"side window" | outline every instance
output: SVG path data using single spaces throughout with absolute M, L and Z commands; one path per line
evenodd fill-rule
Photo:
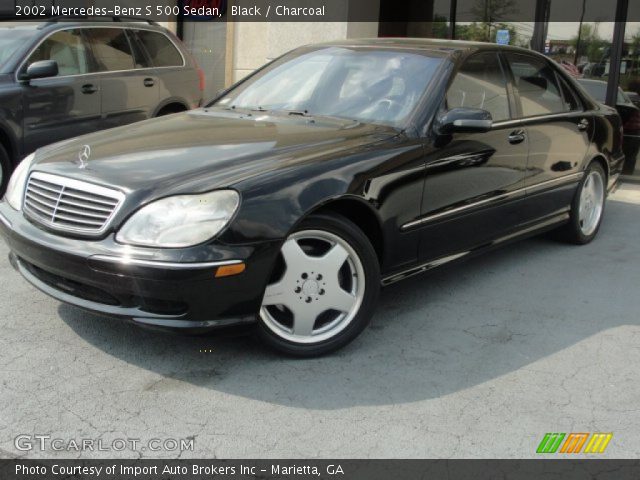
M 76 75 L 88 73 L 90 69 L 89 58 L 86 46 L 81 35 L 80 30 L 64 30 L 53 34 L 43 41 L 30 56 L 27 62 L 27 66 L 37 61 L 48 60 L 52 60 L 57 62 L 59 71 L 58 76 Z
M 85 34 L 92 51 L 98 67 L 98 71 L 114 71 L 129 70 L 134 68 L 134 59 L 129 41 L 124 29 L 120 28 L 91 28 L 85 30 Z
M 475 55 L 467 59 L 458 72 L 448 90 L 446 99 L 448 108 L 464 107 L 484 109 L 490 112 L 494 121 L 509 119 L 509 108 L 505 77 L 501 67 L 496 53 L 484 53 Z
M 183 66 L 183 59 L 180 53 L 172 42 L 163 34 L 156 32 L 145 30 L 137 30 L 137 35 L 152 62 L 153 66 L 159 67 Z
M 132 30 L 128 30 L 127 33 L 130 43 L 133 49 L 136 68 L 146 68 L 153 67 L 144 47 L 136 31 Z
M 573 111 L 582 110 L 583 106 L 577 95 L 564 79 L 559 78 L 561 88 L 563 95 L 565 106 L 565 111 Z
M 514 76 L 515 83 L 522 105 L 522 112 L 524 117 L 564 112 L 565 108 L 553 69 L 547 62 L 525 55 L 508 53 L 507 56 L 509 64 Z

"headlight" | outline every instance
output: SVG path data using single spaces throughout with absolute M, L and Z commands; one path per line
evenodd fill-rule
M 5 199 L 10 206 L 16 210 L 20 211 L 22 207 L 22 202 L 24 194 L 28 172 L 35 155 L 36 154 L 31 154 L 22 160 L 15 169 L 11 177 L 6 190 Z
M 116 240 L 121 243 L 141 246 L 175 248 L 191 246 L 201 243 L 215 236 L 225 228 L 232 218 L 239 205 L 239 194 L 232 190 L 219 190 L 199 195 L 183 195 L 168 197 L 154 202 L 141 208 L 127 221 L 117 234 Z

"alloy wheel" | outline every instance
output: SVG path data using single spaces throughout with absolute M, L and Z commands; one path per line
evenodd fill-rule
M 352 246 L 340 236 L 324 230 L 304 230 L 291 234 L 282 246 L 280 262 L 275 281 L 267 286 L 260 312 L 264 324 L 276 335 L 291 342 L 308 344 L 327 340 L 339 334 L 349 325 L 357 314 L 363 301 L 365 289 L 365 276 L 362 261 Z
M 588 236 L 592 234 L 597 228 L 601 218 L 604 205 L 604 184 L 603 179 L 598 171 L 593 170 L 588 175 L 583 184 L 580 195 L 578 219 L 580 229 L 583 235 Z

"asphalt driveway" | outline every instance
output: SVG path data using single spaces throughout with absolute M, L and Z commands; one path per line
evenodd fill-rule
M 93 316 L 42 295 L 20 278 L 9 266 L 6 246 L 0 246 L 0 456 L 77 457 L 179 456 L 179 451 L 130 450 L 90 452 L 38 450 L 20 451 L 14 447 L 15 436 L 41 434 L 62 439 L 102 439 L 109 446 L 114 439 L 133 438 L 145 444 L 151 439 L 193 439 L 193 450 L 181 452 L 183 457 L 359 457 L 490 457 L 513 458 L 536 457 L 535 449 L 546 432 L 614 432 L 605 456 L 637 458 L 640 454 L 640 187 L 623 186 L 610 201 L 599 237 L 590 245 L 576 248 L 541 237 L 518 243 L 480 258 L 384 289 L 380 306 L 369 330 L 345 349 L 329 357 L 302 361 L 280 357 L 247 336 L 182 337 L 147 331 L 109 319 Z

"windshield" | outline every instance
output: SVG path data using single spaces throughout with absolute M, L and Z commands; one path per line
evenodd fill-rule
M 415 108 L 418 102 L 443 59 L 399 50 L 381 50 L 328 47 L 301 54 L 297 52 L 288 55 L 222 97 L 214 105 L 229 108 L 281 111 L 305 115 L 331 116 L 384 125 L 399 126 Z
M 29 28 L 24 28 L 2 27 L 0 30 L 0 66 L 1 68 L 4 64 L 22 43 L 33 35 L 33 29 Z

